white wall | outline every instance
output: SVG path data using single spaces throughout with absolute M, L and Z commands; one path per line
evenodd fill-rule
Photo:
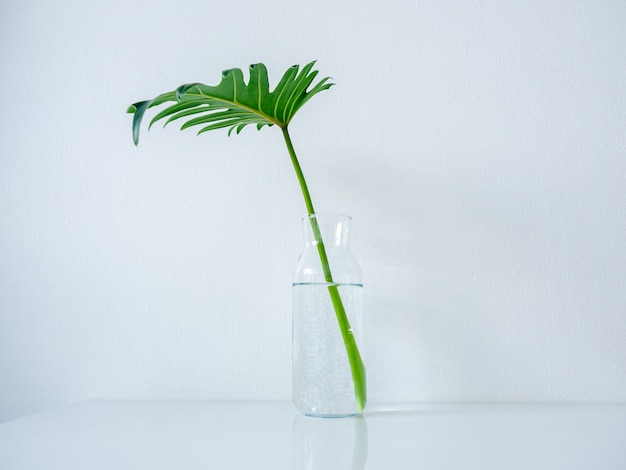
M 181 0 L 86 2 L 7 0 L 0 7 L 0 421 L 86 398 L 241 399 L 290 399 L 290 278 L 300 246 L 300 219 L 305 209 L 278 129 L 246 130 L 238 137 L 154 128 L 136 149 L 131 143 L 129 104 L 194 80 L 216 85 L 222 69 L 265 62 L 275 83 L 288 66 L 317 59 L 320 73 L 332 76 L 337 86 L 312 100 L 293 121 L 292 135 L 319 211 L 349 212 L 354 218 L 354 250 L 365 272 L 370 401 L 626 401 L 626 3 L 619 1 L 530 2 L 346 1 L 293 2 L 289 0 L 224 2 Z

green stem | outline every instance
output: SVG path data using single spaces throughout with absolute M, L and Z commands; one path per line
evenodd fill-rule
M 313 217 L 309 217 L 323 270 L 325 281 L 329 284 L 328 289 L 330 296 L 347 353 L 354 385 L 357 408 L 360 413 L 364 409 L 366 401 L 366 377 L 365 368 L 348 318 L 337 286 L 333 280 L 326 251 L 317 219 Z M 294 149 L 287 127 L 285 125 L 282 130 L 285 141 L 304 199 L 307 211 L 310 216 L 315 214 L 308 187 Z

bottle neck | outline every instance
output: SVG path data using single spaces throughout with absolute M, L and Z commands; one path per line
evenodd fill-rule
M 312 214 L 302 218 L 302 224 L 305 246 L 315 246 L 318 244 L 313 229 L 315 222 L 319 228 L 323 243 L 327 249 L 347 248 L 349 241 L 349 232 L 351 219 L 349 216 L 334 214 Z

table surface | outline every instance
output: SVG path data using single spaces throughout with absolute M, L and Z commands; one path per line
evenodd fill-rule
M 626 469 L 626 405 L 416 405 L 371 407 L 362 417 L 330 419 L 304 417 L 297 414 L 290 403 L 273 402 L 87 401 L 0 424 L 0 468 L 9 470 L 30 469 L 117 469 L 150 470 L 227 469 L 304 469 L 308 470 L 361 469 L 481 469 L 569 469 Z

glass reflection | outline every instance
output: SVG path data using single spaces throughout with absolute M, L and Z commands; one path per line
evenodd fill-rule
M 293 440 L 293 470 L 361 470 L 365 469 L 368 453 L 368 432 L 366 419 L 362 416 L 358 416 L 347 418 L 314 418 L 299 415 L 294 419 L 292 432 Z

